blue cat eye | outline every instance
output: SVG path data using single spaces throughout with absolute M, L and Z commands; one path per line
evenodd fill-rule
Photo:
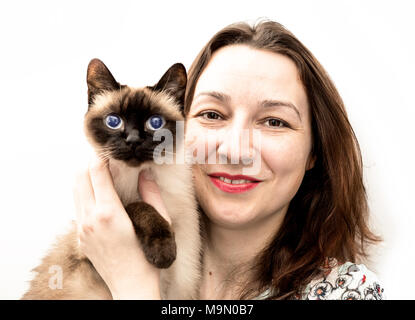
M 164 126 L 165 122 L 164 118 L 162 116 L 158 115 L 153 115 L 147 120 L 146 124 L 148 128 L 152 130 L 156 130 L 160 129 Z
M 122 120 L 118 115 L 112 114 L 110 115 L 109 115 L 105 118 L 105 122 L 108 127 L 112 129 L 119 129 L 122 125 Z

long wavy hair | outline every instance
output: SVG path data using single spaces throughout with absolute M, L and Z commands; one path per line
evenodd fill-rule
M 322 66 L 306 47 L 290 32 L 279 23 L 272 21 L 261 21 L 252 26 L 244 22 L 230 25 L 217 33 L 202 49 L 189 69 L 184 111 L 187 116 L 192 102 L 197 81 L 209 62 L 214 52 L 228 45 L 241 44 L 287 56 L 295 63 L 307 95 L 310 110 L 313 141 L 311 151 L 315 159 L 314 167 L 306 172 L 299 190 L 291 201 L 288 210 L 280 228 L 266 248 L 258 254 L 252 266 L 253 276 L 241 292 L 240 299 L 249 299 L 266 289 L 273 288 L 271 299 L 284 299 L 298 295 L 308 282 L 318 275 L 327 258 L 336 258 L 339 262 L 352 261 L 367 257 L 366 245 L 380 241 L 379 237 L 373 234 L 368 227 L 368 204 L 363 179 L 362 159 L 358 142 L 348 119 L 343 102 L 335 86 Z

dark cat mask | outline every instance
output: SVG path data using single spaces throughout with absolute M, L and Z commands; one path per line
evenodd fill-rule
M 88 90 L 88 111 L 85 117 L 85 131 L 88 139 L 101 157 L 122 160 L 132 166 L 137 166 L 146 161 L 153 160 L 154 148 L 162 142 L 153 139 L 153 135 L 157 130 L 166 129 L 171 132 L 173 139 L 173 150 L 176 143 L 176 121 L 184 121 L 183 111 L 184 97 L 187 80 L 186 70 L 183 65 L 178 63 L 169 68 L 156 85 L 142 88 L 132 88 L 118 83 L 103 62 L 97 59 L 92 59 L 88 66 L 87 78 Z

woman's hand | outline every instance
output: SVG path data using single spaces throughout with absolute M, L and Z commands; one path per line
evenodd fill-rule
M 77 213 L 80 248 L 90 260 L 109 288 L 114 299 L 160 299 L 159 270 L 153 266 L 146 260 L 135 233 L 132 223 L 125 210 L 115 190 L 110 172 L 108 168 L 108 163 L 102 161 L 95 156 L 89 165 L 88 169 L 78 174 L 74 191 L 75 204 Z M 144 201 L 150 204 L 163 215 L 166 219 L 170 221 L 160 195 L 157 184 L 153 181 L 146 179 L 146 174 L 140 174 L 139 181 L 139 190 Z

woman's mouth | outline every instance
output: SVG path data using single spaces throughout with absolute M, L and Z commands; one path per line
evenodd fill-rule
M 246 192 L 256 187 L 261 181 L 256 179 L 252 177 L 240 175 L 230 175 L 226 173 L 213 173 L 208 175 L 214 185 L 219 189 L 225 192 L 232 193 L 239 193 Z

